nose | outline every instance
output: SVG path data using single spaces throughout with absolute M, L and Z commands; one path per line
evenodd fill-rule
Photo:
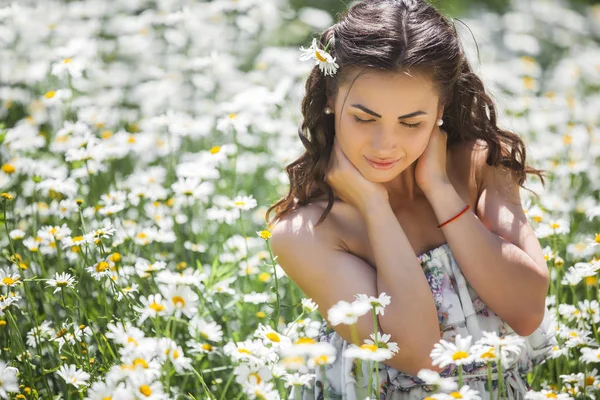
M 382 159 L 391 158 L 395 158 L 400 157 L 397 150 L 398 146 L 398 133 L 391 129 L 387 128 L 382 128 L 376 130 L 372 136 L 371 145 L 373 152 L 377 157 Z

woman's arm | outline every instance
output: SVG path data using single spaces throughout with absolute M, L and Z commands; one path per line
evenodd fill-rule
M 352 302 L 359 293 L 377 297 L 382 290 L 391 296 L 391 304 L 387 306 L 384 316 L 378 316 L 381 332 L 391 334 L 391 340 L 398 343 L 400 350 L 392 359 L 383 362 L 408 374 L 416 375 L 420 369 L 427 368 L 441 372 L 440 368 L 432 366 L 429 354 L 440 337 L 437 314 L 430 288 L 414 253 L 388 203 L 387 210 L 382 206 L 369 212 L 369 228 L 376 255 L 377 271 L 360 258 L 345 251 L 337 240 L 327 219 L 318 227 L 314 227 L 321 214 L 321 210 L 305 208 L 302 212 L 282 218 L 272 230 L 271 246 L 279 264 L 304 293 L 319 305 L 318 311 L 327 319 L 327 310 L 341 300 Z M 369 313 L 359 318 L 356 325 L 361 344 L 373 331 L 373 316 Z M 352 336 L 349 326 L 341 324 L 332 328 L 344 339 L 352 344 Z
M 482 193 L 478 201 L 477 210 L 479 217 L 471 210 L 442 228 L 445 237 L 466 279 L 485 303 L 521 336 L 528 336 L 540 325 L 546 309 L 545 303 L 549 282 L 549 275 L 540 244 L 523 211 L 520 199 L 519 187 L 511 173 L 502 167 L 489 167 L 485 162 L 485 152 L 482 153 L 477 166 L 483 170 Z M 449 181 L 438 185 L 426 195 L 440 223 L 452 217 L 465 207 L 465 203 Z
M 441 337 L 437 311 L 429 284 L 412 246 L 391 208 L 388 202 L 375 202 L 363 213 L 377 268 L 377 293 L 384 292 L 391 296 L 391 302 L 386 309 L 385 318 L 379 317 L 383 331 L 392 335 L 398 343 L 410 346 L 410 358 L 407 354 L 406 362 L 414 367 L 410 373 L 415 375 L 422 368 L 432 369 L 429 354 Z

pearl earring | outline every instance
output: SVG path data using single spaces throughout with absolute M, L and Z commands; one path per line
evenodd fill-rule
M 325 106 L 324 113 L 328 115 L 331 114 L 332 114 L 332 110 L 328 105 L 326 108 Z
M 440 126 L 442 125 L 444 121 L 442 121 L 444 120 L 440 118 L 437 122 L 437 125 Z

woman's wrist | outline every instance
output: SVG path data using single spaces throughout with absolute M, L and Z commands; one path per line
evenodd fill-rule
M 365 219 L 365 220 L 371 216 L 379 213 L 383 210 L 385 211 L 390 210 L 391 212 L 391 207 L 388 201 L 378 198 L 374 198 L 366 201 L 359 206 L 359 211 Z

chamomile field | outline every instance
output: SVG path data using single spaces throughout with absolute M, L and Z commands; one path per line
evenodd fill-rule
M 316 306 L 286 275 L 272 252 L 265 210 L 289 191 L 289 182 L 285 167 L 305 151 L 297 134 L 305 82 L 314 62 L 298 60 L 302 50 L 336 17 L 308 6 L 297 10 L 285 0 L 191 0 L 39 1 L 18 1 L 0 7 L 0 244 L 0 399 L 125 399 L 300 399 L 302 387 L 313 388 L 316 376 L 338 357 L 353 357 L 359 365 L 390 358 L 404 346 L 385 334 L 354 345 L 342 356 L 317 339 L 323 320 Z M 514 1 L 508 12 L 474 11 L 455 22 L 472 65 L 497 105 L 499 125 L 520 134 L 527 145 L 528 164 L 546 171 L 546 185 L 531 175 L 521 193 L 524 210 L 543 247 L 551 278 L 547 304 L 557 341 L 544 362 L 534 365 L 527 378 L 532 388 L 527 398 L 595 399 L 600 393 L 600 314 L 598 276 L 600 257 L 600 6 L 589 6 L 577 11 L 555 0 Z M 437 364 L 458 366 L 448 378 L 427 370 L 418 376 L 432 388 L 430 399 L 480 398 L 477 392 L 461 384 L 464 365 L 481 363 L 493 371 L 511 366 L 525 347 L 525 339 L 514 335 L 503 338 L 490 334 L 479 340 L 458 337 L 453 343 L 441 341 L 430 355 Z M 372 298 L 359 294 L 353 303 L 340 303 L 328 311 L 331 324 L 353 324 L 361 314 L 382 312 L 391 299 L 385 294 Z M 373 389 L 384 383 L 360 374 L 356 378 L 368 383 L 364 398 L 377 396 Z

